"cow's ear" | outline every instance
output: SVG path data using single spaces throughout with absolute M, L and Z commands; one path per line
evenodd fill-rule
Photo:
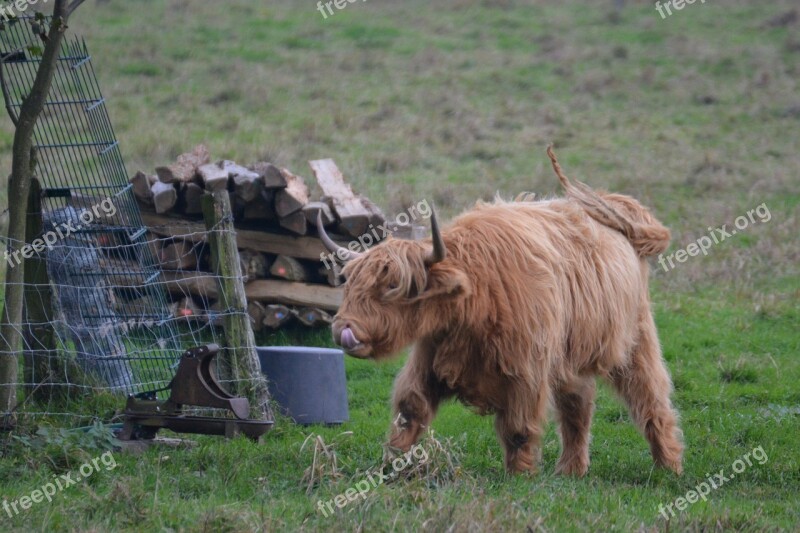
M 471 283 L 467 275 L 461 270 L 455 267 L 438 264 L 432 266 L 428 272 L 426 289 L 417 298 L 422 299 L 439 296 L 452 297 L 465 296 L 470 294 L 472 290 Z

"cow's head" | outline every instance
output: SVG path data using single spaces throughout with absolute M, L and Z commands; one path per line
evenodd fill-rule
M 318 216 L 317 225 L 320 237 L 328 249 L 347 263 L 343 270 L 345 280 L 343 301 L 332 325 L 333 340 L 350 355 L 361 358 L 382 358 L 393 354 L 423 335 L 429 335 L 443 328 L 452 318 L 458 299 L 463 298 L 471 292 L 471 285 L 467 276 L 447 254 L 447 249 L 433 212 L 431 218 L 432 238 L 430 242 L 410 241 L 389 238 L 381 244 L 362 253 L 357 253 L 342 248 L 330 239 Z

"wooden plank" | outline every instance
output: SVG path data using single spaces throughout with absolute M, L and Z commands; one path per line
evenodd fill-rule
M 303 178 L 293 174 L 286 169 L 280 169 L 287 183 L 287 187 L 276 192 L 274 205 L 277 216 L 281 218 L 285 217 L 302 209 L 308 201 L 309 192 Z
M 279 255 L 283 254 L 302 259 L 320 260 L 321 254 L 327 257 L 328 251 L 318 238 L 286 235 L 250 230 L 236 229 L 236 238 L 238 247 Z M 151 232 L 167 237 L 178 237 L 195 242 L 205 242 L 207 236 L 205 228 L 202 224 L 190 222 L 182 219 L 160 215 L 142 210 L 141 214 L 143 222 Z M 343 246 L 347 246 L 347 242 L 338 242 Z
M 174 297 L 195 296 L 202 298 L 204 301 L 215 300 L 219 298 L 219 291 L 215 274 L 203 272 L 161 271 L 161 277 L 164 282 L 164 286 L 168 293 Z
M 248 301 L 258 301 L 264 303 L 279 303 L 290 305 L 317 307 L 327 310 L 337 310 L 341 304 L 343 292 L 342 288 L 331 287 L 319 284 L 268 279 L 250 281 L 245 286 L 245 294 Z M 173 296 L 195 296 L 201 298 L 205 301 L 217 300 L 220 296 L 215 275 L 203 272 L 169 271 L 162 271 L 162 276 L 166 290 Z M 222 303 L 222 308 L 228 308 Z
M 207 148 L 203 145 L 197 145 L 191 152 L 185 153 L 178 156 L 177 161 L 173 164 L 168 166 L 156 167 L 156 173 L 159 180 L 165 183 L 170 183 L 181 182 L 185 183 L 193 179 L 197 172 L 197 168 L 210 162 L 210 155 Z
M 337 310 L 342 301 L 343 289 L 317 284 L 312 284 L 300 282 L 293 282 L 269 279 L 271 280 L 257 280 L 249 282 L 246 286 L 245 290 L 248 300 L 252 300 L 271 303 L 280 303 L 292 305 L 317 307 L 327 310 Z
M 279 168 L 271 163 L 267 162 L 258 162 L 251 166 L 251 170 L 259 174 L 266 189 L 281 189 L 287 187 L 287 182 L 286 178 Z
M 359 196 L 355 195 L 349 185 L 345 183 L 344 177 L 332 159 L 308 161 L 317 181 L 325 196 L 331 199 L 336 213 L 340 221 L 339 226 L 340 230 L 353 237 L 359 237 L 366 232 L 372 216 L 369 210 L 365 208 Z

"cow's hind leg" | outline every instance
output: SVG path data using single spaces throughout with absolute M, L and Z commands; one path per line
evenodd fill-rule
M 548 397 L 548 391 L 546 385 L 532 387 L 523 383 L 515 383 L 508 386 L 505 410 L 498 411 L 495 423 L 497 433 L 505 452 L 505 467 L 511 474 L 536 470 L 541 456 L 540 444 Z
M 680 474 L 682 470 L 682 458 L 683 448 L 677 414 L 673 408 L 670 399 L 672 388 L 671 380 L 663 360 L 654 322 L 648 311 L 640 324 L 640 335 L 637 344 L 632 351 L 629 364 L 615 369 L 611 372 L 610 379 L 612 384 L 628 405 L 632 418 L 649 442 L 652 455 L 656 463 Z
M 562 453 L 556 467 L 556 473 L 561 474 L 583 476 L 587 473 L 590 461 L 589 454 L 590 433 L 596 389 L 595 378 L 591 377 L 577 377 L 571 381 L 559 387 L 554 394 L 554 401 L 557 412 L 562 443 Z

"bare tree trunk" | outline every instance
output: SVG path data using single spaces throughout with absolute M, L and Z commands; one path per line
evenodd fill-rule
M 2 82 L 6 106 L 16 127 L 12 152 L 12 171 L 8 185 L 9 219 L 8 233 L 9 255 L 21 249 L 25 243 L 26 221 L 26 209 L 34 163 L 32 148 L 32 137 L 34 128 L 49 93 L 68 17 L 83 0 L 75 0 L 68 6 L 65 0 L 56 0 L 46 43 L 32 88 L 20 107 L 19 116 L 15 117 L 10 107 L 3 76 Z M 0 414 L 0 428 L 12 427 L 15 422 L 13 411 L 17 403 L 15 386 L 18 374 L 24 287 L 24 263 L 8 267 L 5 283 L 5 300 L 0 327 Z

